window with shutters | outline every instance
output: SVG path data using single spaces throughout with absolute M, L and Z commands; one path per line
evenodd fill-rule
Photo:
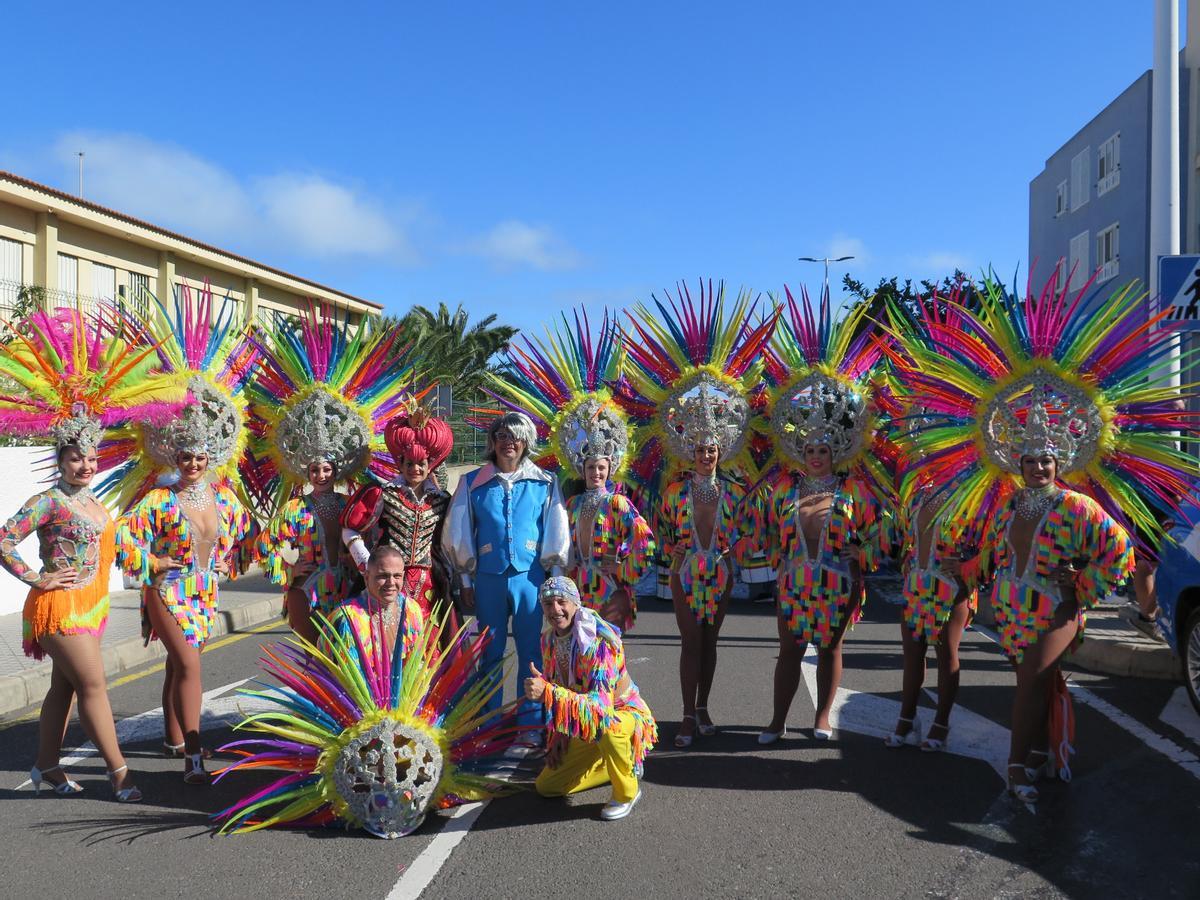
M 1119 185 L 1120 169 L 1119 148 L 1120 136 L 1118 132 L 1102 144 L 1099 149 L 1098 156 L 1097 179 L 1097 196 L 1101 196 Z
M 1065 180 L 1058 184 L 1056 191 L 1056 201 L 1055 218 L 1060 217 L 1068 212 L 1068 182 Z
M 1056 290 L 1061 291 L 1066 287 L 1067 283 L 1068 268 L 1066 257 L 1059 257 L 1058 261 L 1055 267 L 1055 274 Z
M 1070 279 L 1069 289 L 1078 290 L 1087 282 L 1090 276 L 1090 234 L 1087 230 L 1071 238 L 1069 251 L 1068 268 Z
M 16 305 L 19 291 L 24 281 L 23 264 L 23 244 L 17 241 L 0 238 L 0 310 L 9 311 Z
M 1098 282 L 1102 282 L 1112 278 L 1119 274 L 1119 223 L 1115 223 L 1097 233 L 1096 246 L 1096 264 L 1099 269 Z
M 1071 166 L 1070 193 L 1070 208 L 1072 212 L 1078 209 L 1088 202 L 1090 194 L 1090 147 L 1083 150 L 1072 159 Z
M 92 262 L 92 294 L 96 299 L 111 301 L 115 299 L 116 293 L 116 270 L 112 267 Z
M 73 298 L 78 295 L 78 261 L 76 257 L 59 253 L 58 258 L 58 290 L 67 297 Z

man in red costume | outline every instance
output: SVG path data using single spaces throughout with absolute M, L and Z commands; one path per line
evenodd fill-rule
M 448 457 L 453 446 L 452 430 L 444 421 L 430 416 L 425 410 L 419 409 L 413 413 L 396 417 L 385 428 L 384 439 L 399 468 L 399 477 L 384 486 L 374 485 L 362 488 L 348 502 L 342 517 L 343 539 L 360 570 L 364 572 L 371 550 L 378 546 L 392 546 L 401 552 L 405 566 L 403 593 L 421 607 L 423 615 L 428 618 L 435 603 L 448 599 L 448 568 L 442 555 L 440 536 L 450 496 L 438 486 L 432 474 Z

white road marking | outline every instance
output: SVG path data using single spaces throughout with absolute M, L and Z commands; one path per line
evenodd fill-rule
M 953 737 L 944 752 L 984 761 L 990 765 L 1003 780 L 1005 776 L 1009 738 L 1009 730 L 958 704 L 952 715 Z M 830 718 L 832 728 L 882 738 L 892 733 L 900 712 L 900 703 L 895 700 L 839 687 Z M 816 676 L 816 652 L 811 643 L 806 650 L 802 665 L 804 680 L 814 707 L 817 695 Z
M 455 848 L 465 837 L 490 801 L 484 801 L 456 807 L 448 817 L 448 821 L 442 829 L 404 872 L 387 895 L 387 900 L 416 900 L 434 879 Z
M 1151 729 L 1084 687 L 1068 680 L 1068 685 L 1074 698 L 1099 712 L 1119 727 L 1125 730 L 1147 746 L 1158 751 L 1196 778 L 1200 779 L 1200 759 L 1194 754 Z M 990 629 L 974 626 L 973 628 L 995 643 L 999 643 L 998 635 Z
M 229 697 L 221 696 L 247 683 L 251 679 L 245 678 L 206 692 L 202 695 L 204 705 L 201 721 L 201 729 L 227 726 L 232 716 L 240 721 L 240 709 L 267 708 L 268 704 L 260 698 L 233 695 Z M 119 744 L 136 743 L 164 735 L 161 706 L 123 719 L 115 723 Z M 96 754 L 96 747 L 90 741 L 78 747 L 65 751 L 60 758 L 61 767 L 73 765 Z M 31 786 L 31 782 L 27 779 L 18 786 L 17 791 Z
M 1194 742 L 1200 745 L 1200 715 L 1192 705 L 1189 698 L 1185 687 L 1179 686 L 1160 714 L 1160 720 L 1181 732 Z

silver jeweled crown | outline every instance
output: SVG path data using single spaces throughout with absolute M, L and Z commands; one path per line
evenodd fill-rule
M 193 376 L 188 382 L 188 390 L 194 401 L 183 409 L 175 419 L 164 427 L 145 426 L 146 447 L 155 463 L 162 468 L 174 468 L 176 452 L 207 453 L 211 469 L 222 466 L 232 458 L 242 425 L 240 412 L 229 399 L 199 376 Z
M 583 477 L 586 460 L 605 456 L 611 460 L 610 470 L 614 471 L 620 467 L 628 450 L 628 427 L 622 418 L 607 404 L 596 398 L 589 398 L 577 406 L 564 419 L 558 428 L 558 442 L 569 457 L 568 462 Z
M 843 382 L 815 370 L 795 381 L 775 402 L 771 423 L 780 449 L 796 463 L 803 464 L 805 446 L 809 444 L 827 444 L 830 448 L 834 467 L 838 468 L 856 456 L 862 449 L 870 413 L 864 395 Z
M 305 480 L 309 465 L 319 461 L 329 461 L 337 467 L 339 478 L 351 478 L 366 465 L 371 439 L 371 432 L 361 416 L 343 400 L 327 390 L 317 389 L 298 401 L 283 415 L 274 431 L 273 439 L 285 464 L 296 479 Z
M 980 418 L 987 457 L 995 464 L 1006 471 L 1020 474 L 1022 457 L 1049 455 L 1056 458 L 1058 475 L 1085 468 L 1096 455 L 1104 424 L 1096 403 L 1084 390 L 1067 382 L 1058 375 L 1039 367 L 1009 385 L 988 402 Z M 1024 423 L 1016 414 L 1025 409 Z
M 661 405 L 660 412 L 668 449 L 677 457 L 686 462 L 692 461 L 696 447 L 714 445 L 718 447 L 722 459 L 736 455 L 743 446 L 750 415 L 749 404 L 742 395 L 706 372 L 701 371 L 683 380 Z
M 71 415 L 51 427 L 50 431 L 58 450 L 69 445 L 77 446 L 81 452 L 85 454 L 96 449 L 103 436 L 104 430 L 99 420 L 90 415 L 85 404 L 76 401 L 71 408 Z

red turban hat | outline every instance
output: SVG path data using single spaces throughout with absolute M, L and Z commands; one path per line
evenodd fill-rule
M 431 417 L 425 410 L 420 409 L 410 415 L 401 415 L 394 418 L 385 426 L 384 437 L 386 445 L 398 464 L 406 460 L 427 460 L 430 471 L 448 458 L 453 446 L 453 432 L 444 420 Z

